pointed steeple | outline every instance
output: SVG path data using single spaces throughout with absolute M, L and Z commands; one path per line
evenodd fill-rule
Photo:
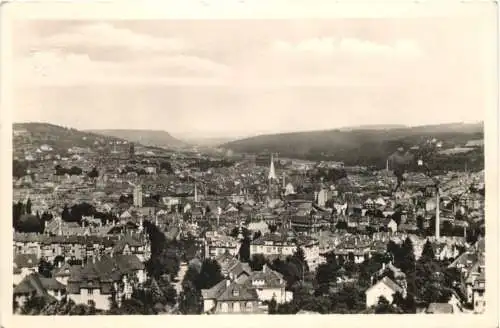
M 268 179 L 271 180 L 277 180 L 274 166 L 274 161 L 272 153 L 271 155 L 271 159 L 269 172 Z

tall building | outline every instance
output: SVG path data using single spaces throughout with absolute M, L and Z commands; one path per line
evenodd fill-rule
M 270 181 L 270 182 L 274 180 L 274 181 L 277 180 L 274 164 L 274 162 L 273 155 L 271 155 L 270 167 L 269 172 L 268 178 Z
M 129 150 L 129 157 L 132 158 L 135 156 L 135 147 L 134 143 L 130 143 Z
M 138 186 L 135 186 L 133 194 L 133 200 L 134 206 L 138 207 L 142 207 L 143 205 L 142 190 L 142 186 L 140 185 L 136 185 Z

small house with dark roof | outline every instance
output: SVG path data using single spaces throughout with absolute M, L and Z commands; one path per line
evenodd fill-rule
M 263 312 L 258 308 L 258 295 L 255 289 L 235 282 L 231 282 L 228 278 L 220 282 L 211 288 L 202 290 L 203 308 L 203 313 L 222 314 L 254 314 Z
M 13 282 L 15 286 L 22 281 L 25 277 L 33 273 L 38 273 L 39 260 L 35 254 L 18 254 L 14 256 L 13 271 Z
M 97 309 L 105 310 L 109 309 L 109 298 L 114 296 L 118 304 L 123 300 L 131 297 L 133 286 L 138 283 L 143 283 L 146 279 L 145 267 L 136 255 L 121 255 L 111 256 L 105 255 L 99 259 L 88 263 L 82 267 L 76 266 L 72 267 L 67 287 L 68 291 L 68 295 L 76 304 L 81 303 L 86 304 L 90 301 L 94 301 Z
M 286 290 L 286 282 L 284 279 L 283 275 L 271 269 L 265 264 L 261 271 L 253 271 L 248 278 L 244 282 L 247 286 L 255 289 L 257 293 L 260 302 L 267 301 L 271 301 L 273 298 L 279 304 L 289 302 L 293 299 L 293 293 Z
M 13 291 L 13 297 L 20 307 L 31 297 L 40 297 L 44 298 L 48 301 L 62 300 L 66 294 L 66 287 L 53 278 L 48 278 L 44 277 L 38 273 L 32 273 L 24 278 L 18 285 L 16 285 Z

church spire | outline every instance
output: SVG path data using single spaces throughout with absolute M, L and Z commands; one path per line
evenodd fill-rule
M 274 163 L 273 155 L 271 153 L 271 159 L 269 172 L 268 179 L 271 180 L 276 180 L 276 176 L 275 172 Z

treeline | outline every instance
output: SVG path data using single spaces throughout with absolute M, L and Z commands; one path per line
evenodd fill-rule
M 94 219 L 99 219 L 104 222 L 107 221 L 109 222 L 119 220 L 113 213 L 105 212 L 101 212 L 97 210 L 94 206 L 88 203 L 84 202 L 83 203 L 75 204 L 69 208 L 66 204 L 64 207 L 61 214 L 61 219 L 66 222 L 74 222 L 81 223 L 83 217 L 94 217 Z
M 198 160 L 198 161 L 190 163 L 188 167 L 193 168 L 197 168 L 201 170 L 202 171 L 206 171 L 212 168 L 223 168 L 230 167 L 234 165 L 234 161 L 226 160 L 224 159 L 218 160 L 202 159 Z
M 20 178 L 25 176 L 29 173 L 27 173 L 28 169 L 28 163 L 23 161 L 15 160 L 13 160 L 12 164 L 12 168 L 13 172 L 12 173 L 14 178 Z
M 44 233 L 45 222 L 52 220 L 53 216 L 52 214 L 46 212 L 40 213 L 37 211 L 34 215 L 32 209 L 32 204 L 31 199 L 28 199 L 26 203 L 20 202 L 13 202 L 13 227 L 15 231 L 23 233 Z
M 71 168 L 67 168 L 63 167 L 60 165 L 56 165 L 54 169 L 55 169 L 55 175 L 58 176 L 62 176 L 67 174 L 71 176 L 78 175 L 76 176 L 82 175 L 83 171 L 82 169 L 76 166 L 72 166 Z
M 365 130 L 343 131 L 336 130 L 266 135 L 249 138 L 228 143 L 224 147 L 242 153 L 259 153 L 263 148 L 271 152 L 278 152 L 280 156 L 305 159 L 314 161 L 331 160 L 341 160 L 348 166 L 360 165 L 369 167 L 384 168 L 388 157 L 401 147 L 407 150 L 416 145 L 423 145 L 428 140 L 434 138 L 441 141 L 446 145 L 462 145 L 471 140 L 484 138 L 482 126 L 474 126 L 470 127 L 464 126 L 449 129 L 445 126 L 429 129 L 422 127 L 387 130 Z M 451 170 L 455 165 L 453 161 L 455 155 L 439 159 L 440 165 L 446 170 Z M 481 156 L 482 150 L 463 156 L 472 160 L 471 166 L 480 165 L 475 163 L 474 158 Z

